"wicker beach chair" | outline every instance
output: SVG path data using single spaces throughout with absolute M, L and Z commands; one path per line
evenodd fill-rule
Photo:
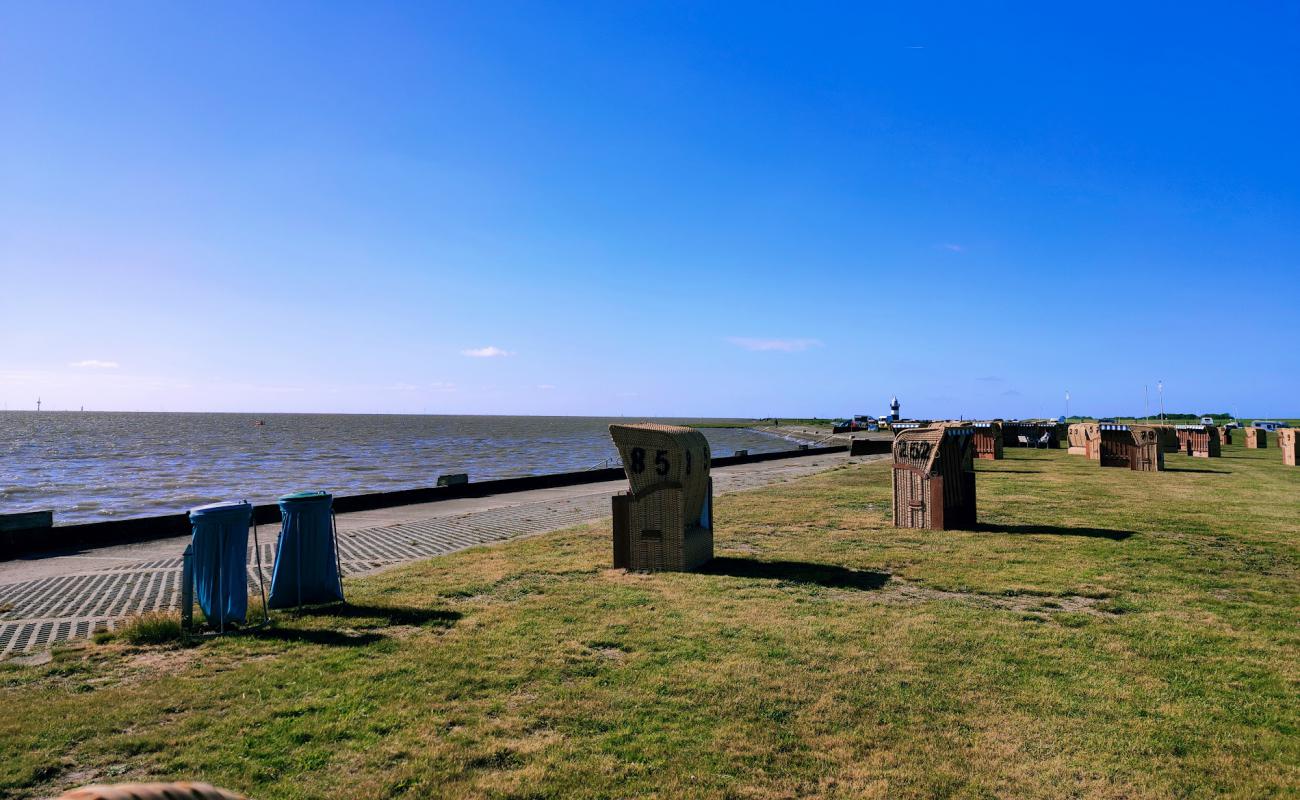
M 1103 467 L 1126 467 L 1135 471 L 1164 471 L 1164 452 L 1156 426 L 1116 424 L 1105 423 L 1099 425 L 1099 465 Z
M 1294 428 L 1278 428 L 1277 433 L 1278 445 L 1282 452 L 1284 465 L 1291 466 L 1298 466 L 1300 455 L 1297 451 L 1300 446 L 1300 431 Z
M 976 485 L 973 458 L 974 454 L 973 427 L 942 425 L 937 427 L 902 432 L 895 438 L 892 477 L 894 526 L 902 528 L 924 528 L 940 530 L 971 527 L 976 522 Z
M 979 459 L 992 460 L 1001 460 L 1004 456 L 1004 447 L 1001 423 L 997 421 L 988 421 L 986 422 L 976 422 L 972 424 L 975 457 Z
M 700 432 L 690 428 L 652 423 L 610 425 L 610 435 L 621 456 L 631 490 L 612 499 L 614 522 L 614 566 L 641 571 L 685 571 L 695 569 L 711 559 L 713 554 L 711 456 L 708 442 Z

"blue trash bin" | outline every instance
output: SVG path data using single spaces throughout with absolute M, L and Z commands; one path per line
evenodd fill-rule
M 343 597 L 332 511 L 332 496 L 324 492 L 300 492 L 281 497 L 279 502 L 282 518 L 282 525 L 276 551 L 269 605 L 275 609 L 342 601 Z
M 253 509 L 248 502 L 226 502 L 206 505 L 190 509 L 189 516 L 192 527 L 192 556 L 194 589 L 200 606 L 208 622 L 221 628 L 230 623 L 245 623 L 247 613 L 248 586 L 247 563 L 248 535 Z

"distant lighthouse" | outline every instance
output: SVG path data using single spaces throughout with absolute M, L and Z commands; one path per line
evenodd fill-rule
M 891 422 L 897 422 L 900 418 L 899 411 L 900 413 L 900 403 L 896 396 L 892 397 L 890 402 Z
M 42 401 L 38 398 L 37 402 L 36 403 L 36 410 L 39 412 L 41 408 Z

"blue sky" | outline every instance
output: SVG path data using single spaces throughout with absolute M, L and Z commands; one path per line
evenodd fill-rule
M 1300 235 L 1300 13 L 1295 4 L 1091 4 L 1063 10 L 1037 4 L 843 6 L 635 3 L 0 3 L 0 30 L 0 399 L 9 407 L 116 409 L 789 416 L 881 413 L 895 392 L 911 416 L 1032 416 L 1072 412 L 1134 413 L 1162 379 L 1168 409 L 1300 416 L 1296 278 Z

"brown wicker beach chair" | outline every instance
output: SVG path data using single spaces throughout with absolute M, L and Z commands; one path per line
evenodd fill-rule
M 1099 425 L 1100 432 L 1099 463 L 1101 467 L 1126 467 L 1135 471 L 1164 471 L 1164 453 L 1156 426 L 1115 424 L 1104 423 Z
M 973 427 L 942 425 L 937 427 L 903 431 L 895 438 L 892 477 L 894 526 L 902 528 L 921 528 L 941 530 L 973 527 L 976 520 L 976 486 L 973 459 L 974 454 Z
M 1182 451 L 1189 456 L 1207 458 L 1221 456 L 1221 449 L 1219 429 L 1214 426 L 1204 425 L 1177 426 L 1177 433 Z
M 1065 428 L 1065 434 L 1066 442 L 1069 442 L 1069 448 L 1065 451 L 1071 455 L 1088 455 L 1088 423 L 1071 423 L 1069 428 Z
M 1278 428 L 1277 433 L 1278 445 L 1282 452 L 1284 465 L 1297 466 L 1300 453 L 1296 452 L 1300 444 L 1300 431 L 1294 428 Z
M 975 457 L 979 459 L 992 460 L 999 460 L 1004 458 L 1004 447 L 1001 423 L 997 421 L 988 421 L 972 423 Z
M 707 440 L 697 429 L 652 423 L 610 425 L 610 434 L 620 454 L 631 489 L 629 493 L 617 495 L 612 500 L 614 524 L 614 567 L 648 571 L 685 571 L 695 569 L 713 557 L 711 454 Z

